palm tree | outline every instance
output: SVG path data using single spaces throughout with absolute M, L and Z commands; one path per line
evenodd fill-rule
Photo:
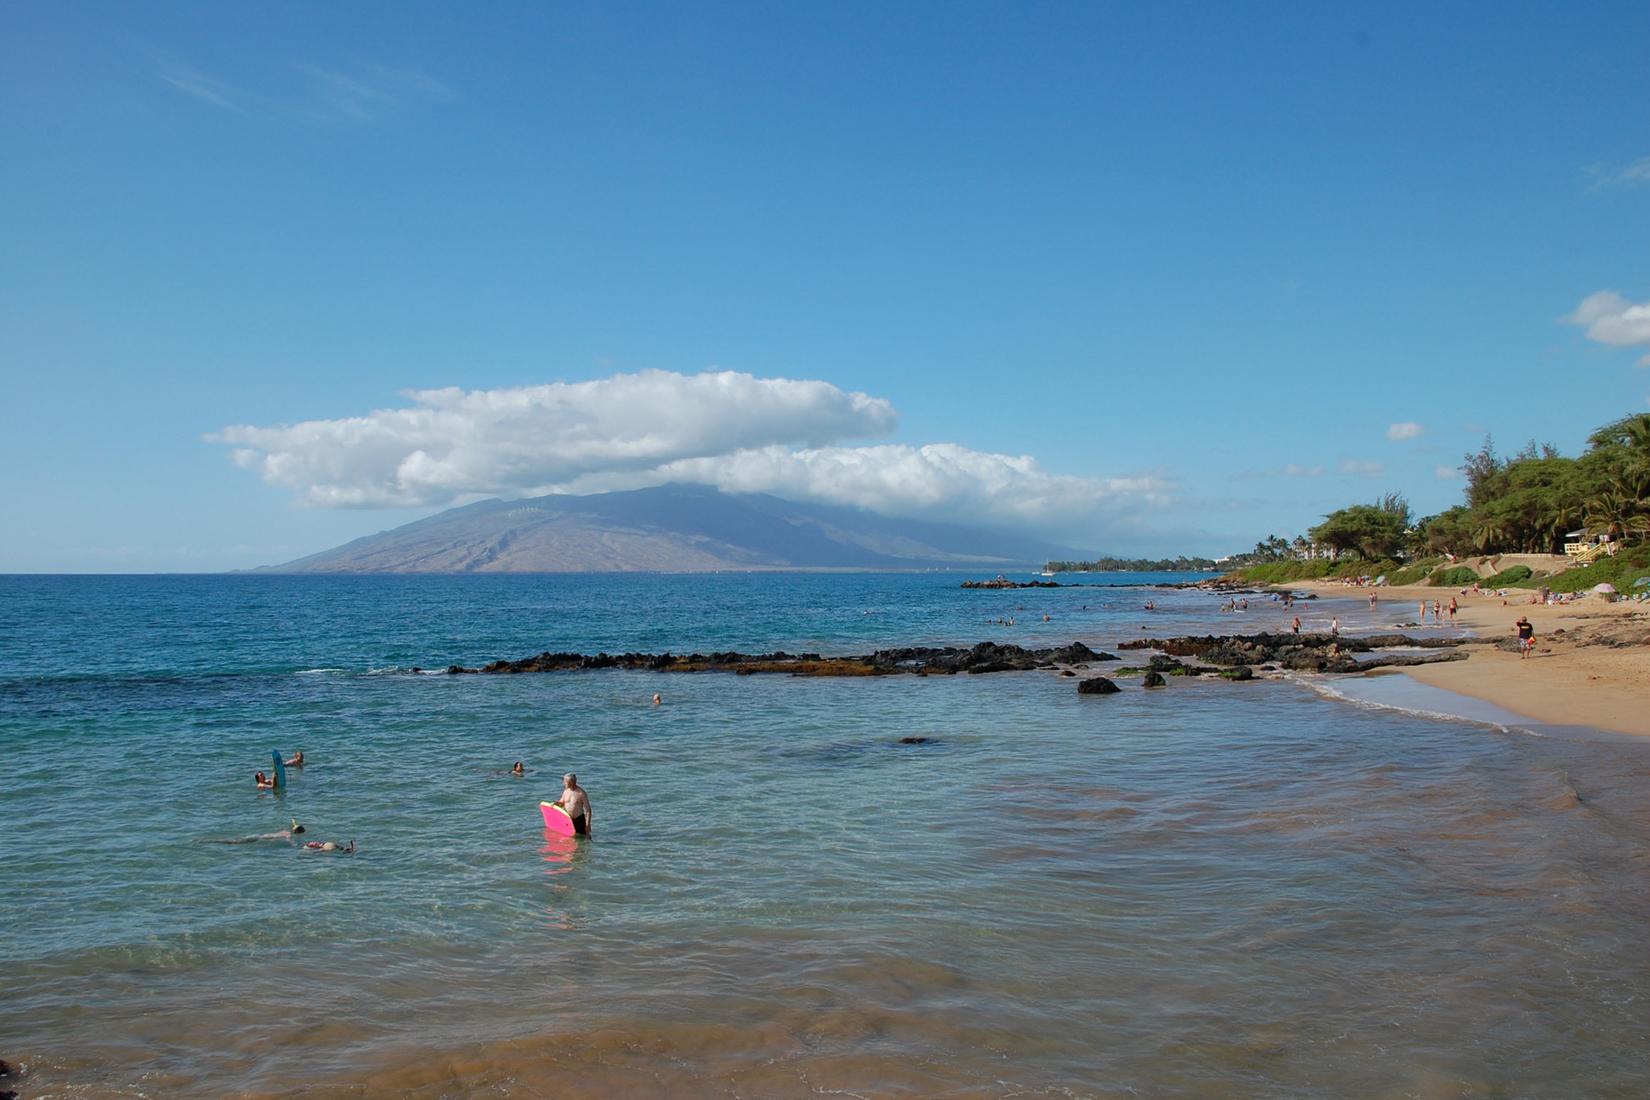
M 1609 536 L 1613 540 L 1620 540 L 1629 531 L 1642 524 L 1635 522 L 1646 519 L 1639 511 L 1639 500 L 1622 491 L 1618 485 L 1613 484 L 1599 491 L 1585 506 L 1585 520 L 1589 528 Z
M 1501 518 L 1485 516 L 1478 519 L 1473 532 L 1474 547 L 1482 554 L 1487 554 L 1503 545 L 1509 536 L 1508 526 Z

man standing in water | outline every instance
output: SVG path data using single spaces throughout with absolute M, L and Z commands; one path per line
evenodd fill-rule
M 586 793 L 578 784 L 575 772 L 564 775 L 564 796 L 554 804 L 565 810 L 571 819 L 576 835 L 589 835 L 591 827 L 592 819 L 591 805 Z

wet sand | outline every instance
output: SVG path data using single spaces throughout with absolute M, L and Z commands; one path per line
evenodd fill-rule
M 1630 602 L 1607 603 L 1595 594 L 1569 604 L 1550 606 L 1529 604 L 1530 592 L 1516 588 L 1507 596 L 1460 594 L 1460 590 L 1409 586 L 1378 589 L 1380 604 L 1406 621 L 1415 619 L 1418 601 L 1458 599 L 1460 606 L 1456 622 L 1486 640 L 1463 647 L 1468 660 L 1406 669 L 1404 673 L 1420 682 L 1490 702 L 1543 724 L 1592 727 L 1623 733 L 1650 735 L 1650 604 Z M 1529 659 L 1496 648 L 1495 642 L 1515 636 L 1514 625 L 1519 616 L 1527 616 L 1536 630 L 1536 647 Z M 1368 591 L 1331 582 L 1311 582 L 1293 586 L 1327 597 L 1367 600 Z

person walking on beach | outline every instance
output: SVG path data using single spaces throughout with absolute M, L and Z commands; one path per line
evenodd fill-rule
M 1533 650 L 1533 643 L 1534 633 L 1533 626 L 1525 616 L 1520 616 L 1515 625 L 1515 631 L 1520 643 L 1520 652 L 1521 660 L 1527 658 Z
M 564 775 L 564 792 L 562 798 L 553 803 L 565 810 L 572 821 L 576 835 L 587 835 L 591 832 L 592 814 L 590 801 L 583 788 L 579 786 L 575 772 Z

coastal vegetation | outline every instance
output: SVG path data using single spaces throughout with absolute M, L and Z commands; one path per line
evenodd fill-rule
M 1181 556 L 1171 559 L 1130 559 L 1102 556 L 1092 561 L 1048 561 L 1045 570 L 1052 572 L 1122 572 L 1213 571 L 1219 567 L 1213 559 Z
M 1587 451 L 1576 457 L 1562 456 L 1553 445 L 1531 442 L 1511 456 L 1499 456 L 1490 438 L 1460 466 L 1466 481 L 1463 503 L 1431 516 L 1416 519 L 1403 495 L 1391 492 L 1369 504 L 1353 504 L 1330 513 L 1303 537 L 1268 536 L 1252 553 L 1233 560 L 1238 578 L 1255 584 L 1353 576 L 1386 577 L 1389 583 L 1457 586 L 1476 582 L 1492 587 L 1545 585 L 1559 591 L 1573 591 L 1604 582 L 1629 585 L 1650 570 L 1650 414 L 1633 414 L 1600 427 L 1589 437 Z M 1467 566 L 1452 564 L 1457 558 L 1515 553 L 1561 555 L 1578 531 L 1580 541 L 1596 541 L 1620 548 L 1619 552 L 1554 577 L 1517 564 L 1486 578 Z

